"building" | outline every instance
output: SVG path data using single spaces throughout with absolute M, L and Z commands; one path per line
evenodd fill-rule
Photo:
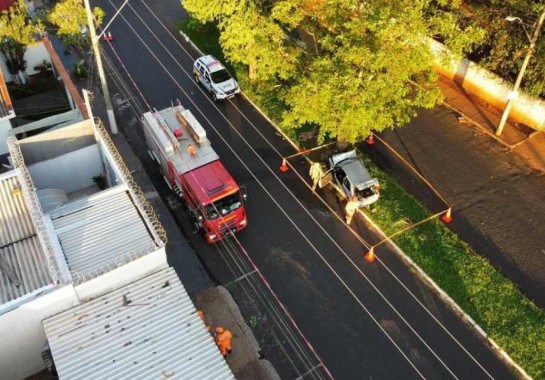
M 6 142 L 9 132 L 11 129 L 11 124 L 10 119 L 14 119 L 15 115 L 4 77 L 0 69 L 0 155 L 7 153 L 7 147 Z
M 20 140 L 10 137 L 8 144 L 14 169 L 0 175 L 0 341 L 0 379 L 21 379 L 44 368 L 42 353 L 46 340 L 42 320 L 131 283 L 168 267 L 165 251 L 166 237 L 153 212 L 136 186 L 104 129 L 88 119 L 66 127 L 53 130 Z
M 235 379 L 224 358 L 220 355 L 211 335 L 207 331 L 192 302 L 173 269 L 167 268 L 91 301 L 44 320 L 43 324 L 60 379 L 182 379 Z

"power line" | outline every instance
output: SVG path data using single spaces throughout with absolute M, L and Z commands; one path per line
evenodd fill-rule
M 156 59 L 160 65 L 164 68 L 168 75 L 170 75 L 171 79 L 177 84 L 181 91 L 185 93 L 187 97 L 187 94 L 179 85 L 174 78 L 162 64 L 159 59 L 155 56 L 151 50 L 142 39 L 140 39 L 141 41 L 147 48 L 150 52 Z M 250 170 L 241 159 L 236 153 L 237 152 L 232 152 L 235 154 L 239 160 L 246 168 L 250 173 L 252 173 Z M 216 129 L 215 128 L 206 117 L 199 108 L 199 111 L 207 121 L 211 124 L 212 128 Z M 342 251 L 342 250 L 339 246 L 339 248 L 352 263 L 354 265 L 355 265 L 351 259 L 346 255 L 346 252 Z M 159 42 L 168 53 L 168 49 L 162 44 L 160 40 L 158 40 Z M 123 17 L 125 21 L 129 26 L 132 30 L 132 27 L 128 21 Z M 286 188 L 286 190 L 297 200 L 296 196 L 295 198 L 294 196 L 289 189 Z M 277 204 L 277 205 L 281 211 L 285 212 L 279 204 Z M 273 201 L 273 202 L 277 203 L 276 202 L 270 193 L 269 195 Z M 194 102 L 192 101 L 190 97 L 187 98 L 189 98 L 191 103 L 196 106 Z M 240 136 L 246 143 L 247 144 L 248 144 L 246 140 L 241 136 Z M 273 173 L 274 176 L 281 182 L 275 174 Z M 185 70 L 181 69 L 190 77 Z M 315 251 L 319 254 L 320 254 L 318 250 L 315 249 Z M 171 56 L 175 62 L 177 61 L 172 56 L 172 55 Z M 258 184 L 261 186 L 263 186 L 262 182 Z M 303 237 L 305 235 L 299 230 Z M 324 258 L 322 258 L 326 264 L 327 264 L 327 260 L 326 262 Z M 358 300 L 357 296 L 354 295 L 355 299 Z M 261 161 L 266 165 L 264 166 L 269 167 L 263 162 L 265 161 Z M 130 8 L 136 13 L 132 7 Z M 229 123 L 233 129 L 235 128 Z M 219 134 L 220 138 L 222 138 L 221 134 Z M 312 219 L 312 215 L 309 214 L 309 215 Z M 145 23 L 142 19 L 141 21 L 145 24 Z M 393 305 L 390 304 L 392 308 L 393 308 Z M 388 334 L 385 331 L 386 335 Z M 254 128 L 255 130 L 255 126 L 253 126 Z M 313 218 L 315 221 L 315 222 L 317 221 Z M 329 236 L 330 238 L 331 240 L 331 236 Z M 310 240 L 309 243 L 310 244 L 311 244 Z M 476 360 L 473 358 L 472 356 L 473 360 Z M 179 43 L 178 41 L 175 42 Z M 224 142 L 226 143 L 225 139 Z M 259 157 L 258 155 L 255 156 Z M 264 189 L 265 191 L 267 190 L 265 189 Z M 331 270 L 333 269 L 331 268 L 330 268 Z M 346 283 L 345 286 L 347 286 Z M 377 291 L 379 290 L 377 289 L 376 289 Z M 405 323 L 407 323 L 406 320 Z M 396 343 L 394 342 L 393 342 L 394 344 Z M 149 26 L 148 29 L 149 31 Z M 188 55 L 187 51 L 186 52 Z M 227 121 L 229 122 L 228 119 Z M 216 132 L 218 132 L 217 130 Z M 401 350 L 400 352 L 402 352 Z M 133 30 L 134 32 L 134 29 Z M 170 52 L 169 53 L 170 55 Z M 270 145 L 270 142 L 269 143 Z M 254 152 L 255 154 L 255 151 Z M 270 171 L 270 168 L 269 169 Z M 257 181 L 257 178 L 256 179 Z M 327 235 L 327 232 L 326 233 Z M 395 308 L 394 309 L 395 311 Z M 431 348 L 430 349 L 431 351 Z

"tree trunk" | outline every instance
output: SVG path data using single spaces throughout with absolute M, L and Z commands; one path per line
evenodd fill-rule
M 255 58 L 251 58 L 249 64 L 249 79 L 253 81 L 253 80 L 257 79 L 257 72 Z
M 343 151 L 347 149 L 349 145 L 349 143 L 346 138 L 345 138 L 341 136 L 337 136 L 337 141 L 336 145 L 339 150 Z

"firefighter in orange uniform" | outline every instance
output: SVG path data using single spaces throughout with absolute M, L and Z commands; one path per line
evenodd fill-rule
M 222 355 L 225 356 L 229 353 L 231 352 L 232 348 L 231 344 L 232 334 L 230 331 L 225 329 L 221 327 L 217 327 L 216 330 L 216 335 L 215 340 Z

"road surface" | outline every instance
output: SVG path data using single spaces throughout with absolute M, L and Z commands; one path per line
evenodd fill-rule
M 298 174 L 307 180 L 308 167 L 302 158 L 292 162 L 293 168 L 284 174 L 278 170 L 282 157 L 295 151 L 243 97 L 217 104 L 194 83 L 191 74 L 192 63 L 197 54 L 178 35 L 174 24 L 184 16 L 178 1 L 164 0 L 151 3 L 134 0 L 129 2 L 110 28 L 115 38 L 113 48 L 105 47 L 109 58 L 122 74 L 125 87 L 114 76 L 117 105 L 128 104 L 122 112 L 120 127 L 128 139 L 204 264 L 216 282 L 227 286 L 241 306 L 246 318 L 260 339 L 265 356 L 274 364 L 282 378 L 310 378 L 331 376 L 339 379 L 374 378 L 512 378 L 512 374 L 477 333 L 466 325 L 423 281 L 416 277 L 393 250 L 385 247 L 375 263 L 367 263 L 361 258 L 366 248 L 342 221 L 342 205 L 331 191 L 319 191 L 333 212 L 308 187 Z M 235 179 L 250 190 L 247 205 L 249 227 L 234 240 L 211 246 L 204 243 L 199 235 L 194 234 L 181 204 L 165 185 L 149 158 L 137 117 L 138 112 L 151 108 L 162 109 L 178 99 L 194 114 L 207 131 L 212 144 Z M 123 1 L 102 1 L 95 2 L 111 16 Z M 360 220 L 354 225 L 366 240 L 372 232 Z

